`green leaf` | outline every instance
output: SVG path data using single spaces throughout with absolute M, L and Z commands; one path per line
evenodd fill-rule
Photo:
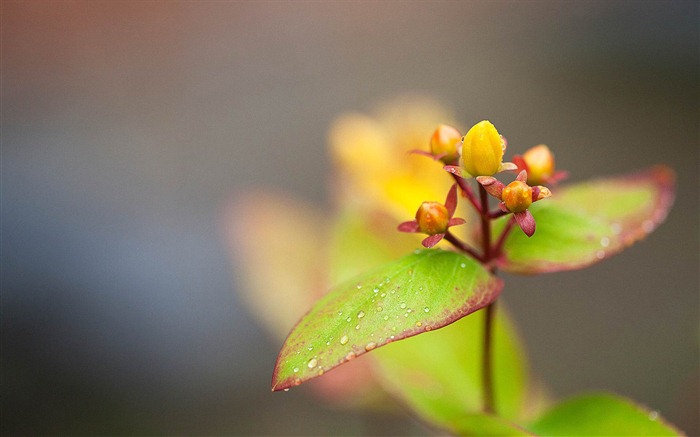
M 504 248 L 504 256 L 499 259 L 499 267 L 508 272 L 530 274 L 578 269 L 600 261 L 623 250 L 655 229 L 664 219 L 673 202 L 674 178 L 673 171 L 666 167 L 656 167 L 648 170 L 620 177 L 602 179 L 555 190 L 552 197 L 532 205 L 530 209 L 537 223 L 537 231 L 530 239 L 515 228 L 506 241 Z M 502 230 L 509 216 L 497 221 L 495 228 L 496 236 Z
M 648 410 L 625 398 L 610 394 L 602 393 L 596 393 L 580 396 L 564 401 L 551 409 L 528 428 L 539 435 L 556 436 L 584 435 L 589 436 L 675 436 L 684 434 L 660 418 L 657 412 Z
M 445 328 L 390 345 L 372 355 L 379 371 L 379 380 L 388 391 L 400 399 L 424 420 L 439 427 L 457 432 L 470 426 L 471 419 L 465 416 L 474 417 L 475 424 L 483 419 L 477 413 L 481 413 L 483 392 L 482 374 L 483 335 L 485 312 L 480 311 Z M 523 409 L 528 375 L 523 348 L 502 304 L 495 306 L 495 316 L 493 330 L 493 372 L 495 408 L 502 420 L 520 418 Z
M 477 261 L 456 252 L 437 250 L 418 250 L 413 253 L 352 281 L 345 282 L 318 301 L 307 315 L 303 317 L 287 338 L 278 357 L 273 376 L 272 387 L 274 391 L 285 389 L 322 374 L 347 361 L 385 344 L 445 326 L 491 303 L 500 293 L 502 281 L 491 274 Z

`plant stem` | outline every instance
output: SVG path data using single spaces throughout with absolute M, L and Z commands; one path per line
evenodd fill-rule
M 456 237 L 448 230 L 445 235 L 445 239 L 452 244 L 458 249 L 470 255 L 478 261 L 483 262 L 482 258 L 474 249 L 464 242 L 460 240 Z
M 483 409 L 485 413 L 495 413 L 493 391 L 492 364 L 492 323 L 495 307 L 495 302 L 486 307 L 484 331 L 483 362 L 482 372 L 483 392 Z M 491 234 L 490 217 L 488 203 L 488 194 L 483 186 L 479 185 L 481 207 L 479 212 L 481 217 L 482 227 L 483 259 L 486 266 L 491 260 Z
M 459 176 L 452 174 L 452 176 L 455 181 L 463 191 L 465 195 L 477 212 L 481 214 L 481 208 L 479 204 L 476 200 L 473 191 L 467 181 L 463 178 Z
M 488 206 L 488 194 L 483 186 L 479 185 L 481 206 L 480 211 L 482 230 L 482 236 L 483 258 L 485 263 L 488 263 L 491 259 L 491 251 L 490 249 L 491 243 L 490 220 Z
M 499 257 L 502 253 L 503 246 L 507 237 L 510 233 L 516 223 L 515 218 L 511 216 L 502 232 L 494 246 L 493 254 L 494 252 L 494 258 Z

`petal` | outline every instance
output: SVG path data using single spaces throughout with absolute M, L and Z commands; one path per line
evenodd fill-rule
M 478 182 L 482 185 L 487 192 L 494 197 L 500 200 L 501 199 L 502 191 L 505 185 L 495 178 L 490 176 L 480 176 L 476 178 Z
M 524 211 L 516 213 L 514 213 L 515 220 L 526 235 L 530 238 L 535 232 L 536 225 L 534 218 L 528 209 Z
M 521 155 L 517 155 L 513 157 L 513 163 L 517 166 L 519 170 L 528 170 L 528 168 L 527 164 L 524 159 Z
M 448 227 L 456 226 L 461 225 L 466 223 L 466 220 L 465 220 L 461 218 L 451 218 L 448 223 Z
M 510 212 L 507 208 L 504 202 L 499 202 L 498 206 L 501 211 L 508 213 Z
M 447 165 L 443 167 L 444 170 L 457 176 L 467 179 L 471 178 L 472 176 L 468 173 L 460 166 L 451 165 Z
M 527 180 L 527 171 L 525 170 L 523 170 L 517 175 L 516 180 L 522 182 L 526 182 Z
M 450 219 L 454 215 L 457 204 L 457 185 L 453 184 L 448 193 L 445 203 L 445 207 L 447 208 Z
M 431 248 L 441 241 L 445 235 L 444 233 L 439 233 L 441 234 L 436 234 L 429 236 L 422 241 L 422 245 L 427 248 Z
M 413 149 L 408 152 L 410 154 L 414 154 L 423 156 L 428 157 L 436 161 L 440 160 L 440 159 L 446 155 L 446 153 L 438 154 L 440 155 L 435 155 L 429 152 L 417 149 Z
M 498 172 L 511 171 L 517 171 L 519 167 L 515 164 L 511 162 L 503 162 L 500 167 L 498 171 Z
M 411 220 L 413 221 L 407 221 L 402 223 L 398 225 L 397 229 L 402 232 L 407 232 L 414 233 L 419 231 L 419 226 L 416 220 Z

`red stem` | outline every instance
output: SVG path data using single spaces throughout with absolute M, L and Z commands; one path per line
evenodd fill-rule
M 498 258 L 502 253 L 503 247 L 506 239 L 509 234 L 513 228 L 516 222 L 514 216 L 511 216 L 501 234 L 494 247 L 494 258 Z
M 482 258 L 474 249 L 464 242 L 460 240 L 456 237 L 448 230 L 445 235 L 445 239 L 452 244 L 458 249 L 470 255 L 480 262 L 484 263 Z
M 486 309 L 484 331 L 484 341 L 482 374 L 483 388 L 483 410 L 487 413 L 495 413 L 493 390 L 492 363 L 492 329 L 494 312 L 495 306 L 492 302 Z M 482 227 L 483 259 L 486 266 L 491 260 L 491 238 L 490 217 L 488 203 L 488 194 L 484 187 L 479 184 L 481 205 L 480 212 Z
M 481 214 L 481 208 L 479 204 L 476 200 L 475 196 L 471 187 L 468 183 L 467 180 L 461 177 L 454 174 L 451 174 L 453 178 L 465 194 L 467 198 L 475 209 L 476 209 L 479 214 Z

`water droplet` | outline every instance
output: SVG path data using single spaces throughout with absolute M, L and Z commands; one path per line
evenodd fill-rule
M 360 328 L 360 324 L 357 324 L 355 327 L 356 330 L 359 330 Z
M 431 331 L 432 329 L 432 327 L 428 325 L 428 327 L 427 325 L 424 329 L 427 333 L 427 331 Z
M 603 259 L 605 256 L 605 251 L 600 250 L 596 252 L 596 257 L 599 259 Z
M 363 318 L 365 316 L 365 312 L 363 311 L 359 311 L 357 315 L 358 318 Z
M 407 306 L 408 305 L 404 302 L 403 301 L 400 305 L 401 310 L 402 309 L 405 309 Z
M 338 313 L 338 316 L 342 316 L 343 314 L 342 310 L 341 312 L 340 310 Z
M 416 326 L 419 327 L 423 326 L 422 325 L 422 322 L 418 321 L 417 323 L 416 321 Z
M 405 313 L 404 316 L 406 319 L 408 317 L 408 313 Z
M 299 370 L 298 366 L 297 368 L 296 366 L 293 370 L 294 373 L 297 373 Z
M 610 241 L 608 237 L 602 237 L 600 241 L 601 246 L 606 247 L 608 247 L 610 243 Z
M 649 420 L 654 421 L 658 419 L 659 415 L 660 414 L 656 411 L 651 411 L 648 415 Z
M 330 345 L 330 341 L 327 341 L 326 344 L 328 347 Z
M 351 351 L 345 357 L 346 360 L 349 361 L 355 358 L 356 356 L 356 354 L 355 353 Z
M 392 340 L 396 338 L 394 337 L 396 336 L 392 335 L 390 337 Z
M 348 340 L 349 340 L 347 335 L 343 335 L 340 339 L 340 344 L 343 345 L 347 344 Z
M 426 313 L 430 311 L 429 307 L 425 307 L 424 309 L 424 313 L 425 311 Z
M 460 266 L 462 268 L 466 268 L 466 263 L 461 263 Z
M 371 351 L 372 350 L 376 347 L 376 343 L 374 342 L 370 342 L 365 346 L 365 350 L 367 351 Z
M 308 347 L 309 352 L 310 351 L 313 350 L 313 346 L 311 345 L 309 346 Z
M 396 289 L 392 289 L 394 290 L 391 290 L 391 294 L 395 294 L 396 293 Z
M 419 291 L 423 291 L 423 287 L 421 285 L 419 288 Z
M 346 320 L 347 322 L 351 322 L 352 318 L 350 317 L 349 316 Z
M 383 307 L 379 306 L 378 306 L 376 310 L 378 311 L 376 312 L 380 312 L 383 311 Z
M 291 389 L 287 388 L 286 388 L 282 391 L 287 392 Z
M 386 293 L 380 293 L 382 294 L 379 296 L 384 297 L 386 296 Z
M 413 310 L 409 308 L 408 310 L 407 308 L 407 313 L 412 313 L 413 311 Z
M 300 378 L 296 378 L 293 383 L 295 387 L 296 386 L 299 386 L 301 384 L 301 380 Z
M 318 376 L 322 376 L 324 373 L 325 372 L 324 369 L 321 368 L 318 373 Z
M 390 278 L 388 276 L 385 280 L 386 283 L 389 283 L 390 282 Z
M 313 358 L 308 362 L 307 366 L 312 369 L 317 366 L 317 359 Z
M 389 319 L 389 316 L 387 315 L 386 314 L 383 318 L 385 321 Z
M 379 288 L 376 288 L 376 286 L 373 290 L 374 293 L 378 293 L 379 292 Z

